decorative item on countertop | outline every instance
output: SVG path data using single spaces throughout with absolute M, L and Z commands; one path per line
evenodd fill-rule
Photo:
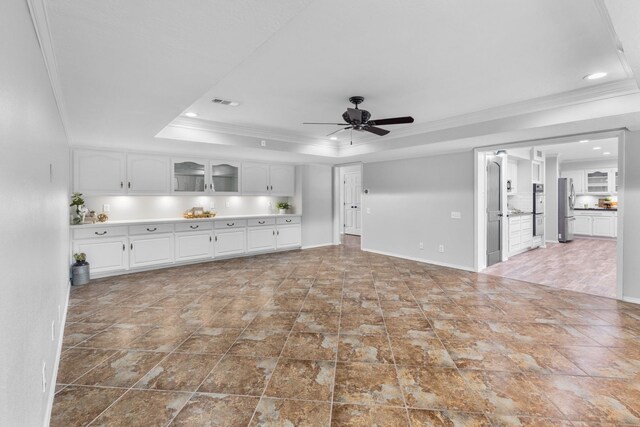
M 194 207 L 184 212 L 183 217 L 187 219 L 192 219 L 211 218 L 215 217 L 216 213 L 215 211 L 207 211 L 202 207 Z
M 107 214 L 108 213 L 102 213 L 98 214 L 97 217 L 98 222 L 104 223 L 104 222 L 108 221 L 109 218 Z
M 80 224 L 84 223 L 85 217 L 89 211 L 84 205 L 85 201 L 82 197 L 82 193 L 75 192 L 72 196 L 70 205 L 69 206 L 74 208 L 71 218 L 73 224 Z
M 97 220 L 96 212 L 92 210 L 90 210 L 88 215 L 87 218 L 88 223 L 95 224 Z
M 72 285 L 84 285 L 90 281 L 90 266 L 86 259 L 86 253 L 76 253 L 73 255 L 75 262 L 72 266 Z
M 286 214 L 287 212 L 291 207 L 291 205 L 287 202 L 278 202 L 276 205 L 279 210 L 279 213 L 282 214 Z

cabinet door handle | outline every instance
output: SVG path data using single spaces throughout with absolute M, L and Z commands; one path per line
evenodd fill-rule
M 107 234 L 108 231 L 105 230 L 104 232 L 94 232 L 94 234 L 102 236 L 100 235 L 103 235 Z
M 259 224 L 263 224 L 266 222 L 264 221 L 258 221 Z
M 129 180 L 128 185 L 129 190 L 131 187 L 131 183 Z
M 210 242 L 212 242 L 212 237 L 210 235 Z
M 275 237 L 275 229 L 272 233 Z
M 123 242 L 122 248 L 124 248 L 121 250 L 125 251 L 126 250 L 126 246 Z
M 273 191 L 273 187 L 271 184 L 270 189 L 272 191 Z
M 130 244 L 130 249 L 133 250 L 133 243 Z
M 153 232 L 157 230 L 157 227 L 152 228 L 154 229 L 147 228 L 145 229 L 149 232 Z
M 233 223 L 228 223 L 225 225 L 230 226 L 234 226 L 235 225 L 234 221 Z
M 268 184 L 266 189 L 267 189 L 268 192 L 269 190 L 269 186 Z
M 124 184 L 122 180 L 120 184 L 121 188 L 125 187 L 124 186 Z
M 190 226 L 191 229 L 195 229 L 199 228 L 199 225 L 190 225 Z
M 277 232 L 277 235 L 279 235 L 279 229 Z
M 218 240 L 218 238 L 216 235 L 215 237 L 215 242 L 219 241 Z

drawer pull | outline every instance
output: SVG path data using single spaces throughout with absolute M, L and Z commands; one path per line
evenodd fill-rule
M 108 233 L 109 232 L 105 230 L 104 232 L 94 232 L 94 234 L 99 235 L 104 235 Z
M 230 226 L 234 226 L 235 224 L 233 221 L 232 223 L 228 223 L 225 225 Z
M 190 226 L 191 229 L 195 229 L 199 228 L 199 225 L 190 225 Z
M 259 224 L 265 224 L 265 221 L 258 221 Z
M 157 227 L 152 228 L 154 229 L 147 228 L 145 229 L 149 232 L 153 232 L 157 230 Z
M 293 220 L 290 219 L 286 219 L 285 222 L 289 223 Z

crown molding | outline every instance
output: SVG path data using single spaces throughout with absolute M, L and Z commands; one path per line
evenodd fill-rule
M 617 55 L 621 65 L 623 68 L 628 78 L 633 78 L 633 71 L 626 58 L 622 44 L 618 36 L 605 3 L 604 0 L 593 0 L 595 6 L 610 37 L 612 42 L 615 46 Z
M 246 126 L 217 122 L 195 118 L 178 117 L 171 122 L 168 126 L 193 130 L 207 131 L 215 133 L 220 133 L 252 137 L 268 140 L 273 140 L 301 145 L 338 148 L 338 141 L 326 140 L 316 138 L 311 138 L 306 135 L 276 131 L 272 129 L 263 128 L 252 126 Z
M 39 43 L 57 107 L 60 115 L 63 128 L 69 143 L 72 142 L 69 126 L 69 121 L 58 72 L 57 61 L 54 50 L 48 17 L 44 0 L 27 0 L 28 7 L 32 20 L 37 39 Z

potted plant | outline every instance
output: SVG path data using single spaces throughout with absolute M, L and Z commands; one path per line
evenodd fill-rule
M 288 209 L 292 208 L 291 207 L 291 205 L 287 202 L 278 202 L 276 205 L 279 210 L 279 213 L 282 214 L 286 214 Z
M 73 255 L 75 262 L 72 266 L 72 285 L 82 285 L 88 283 L 90 279 L 90 266 L 86 259 L 86 253 L 76 253 Z
M 74 192 L 71 198 L 71 202 L 69 206 L 75 208 L 72 217 L 72 224 L 80 224 L 84 222 L 84 217 L 88 211 L 84 206 L 85 201 L 83 197 L 82 198 L 82 193 Z

